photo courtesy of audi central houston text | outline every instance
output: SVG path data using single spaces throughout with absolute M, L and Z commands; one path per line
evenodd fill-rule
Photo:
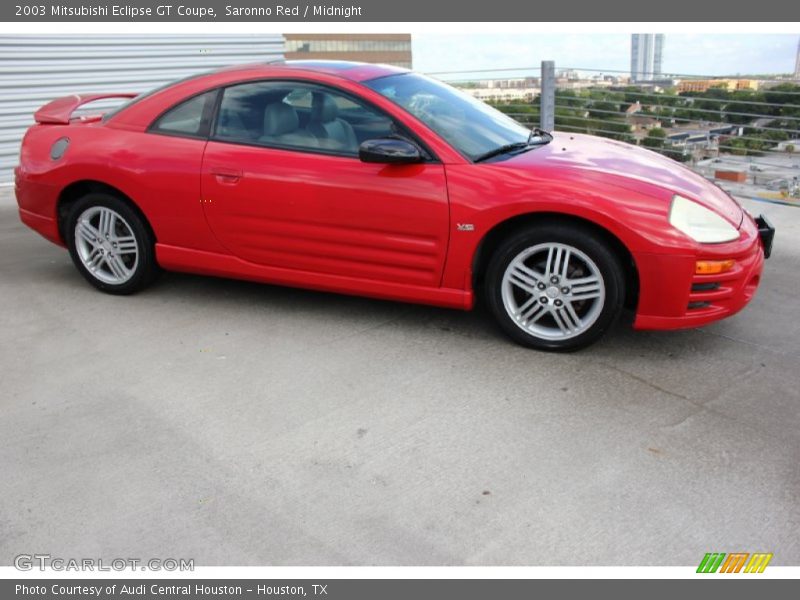
M 23 139 L 14 182 L 21 221 L 47 239 L 68 249 L 77 271 L 101 292 L 127 295 L 148 287 L 162 270 L 188 272 L 467 310 L 482 302 L 501 331 L 518 344 L 541 350 L 576 350 L 594 343 L 626 312 L 634 329 L 672 330 L 706 325 L 740 312 L 756 294 L 776 230 L 766 217 L 749 213 L 731 195 L 684 164 L 644 147 L 575 131 L 548 131 L 526 126 L 471 95 L 438 80 L 400 67 L 340 60 L 275 60 L 227 67 L 177 80 L 144 94 L 99 93 L 66 95 L 42 105 Z M 111 98 L 127 100 L 110 111 L 92 113 L 86 106 Z

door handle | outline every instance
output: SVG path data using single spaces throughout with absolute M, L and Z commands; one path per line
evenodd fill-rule
M 223 167 L 211 168 L 211 173 L 215 176 L 218 182 L 231 185 L 237 183 L 241 179 L 243 174 L 241 170 L 232 168 Z

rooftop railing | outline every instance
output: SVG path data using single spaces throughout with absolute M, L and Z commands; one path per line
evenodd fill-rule
M 526 126 L 601 136 L 642 146 L 681 162 L 737 195 L 759 199 L 800 205 L 800 81 L 785 77 L 742 76 L 720 77 L 679 74 L 640 73 L 637 81 L 631 81 L 627 72 L 569 67 L 556 69 L 554 63 L 545 61 L 538 67 L 428 73 L 468 92 L 494 106 Z

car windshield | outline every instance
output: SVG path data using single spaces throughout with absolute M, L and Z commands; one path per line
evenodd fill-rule
M 378 78 L 364 84 L 400 106 L 423 122 L 470 160 L 477 160 L 500 148 L 526 144 L 530 131 L 506 115 L 475 98 L 450 86 L 428 77 L 413 72 Z

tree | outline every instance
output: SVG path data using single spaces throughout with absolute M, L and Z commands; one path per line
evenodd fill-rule
M 785 147 L 785 151 L 790 154 L 794 153 L 796 148 L 795 148 L 794 144 L 787 144 Z
M 724 147 L 729 150 L 730 154 L 737 155 L 747 155 L 747 141 L 740 138 L 734 138 L 727 141 Z M 722 144 L 719 148 L 723 148 Z
M 666 131 L 661 128 L 652 128 L 642 142 L 642 145 L 648 148 L 657 150 L 663 148 L 666 140 Z

